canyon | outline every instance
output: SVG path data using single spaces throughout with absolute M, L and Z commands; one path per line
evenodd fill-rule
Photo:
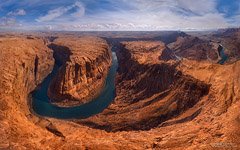
M 97 90 L 99 90 L 104 86 L 104 82 L 107 75 L 107 71 L 103 71 L 109 69 L 111 62 L 111 56 L 109 48 L 106 42 L 98 38 L 92 37 L 77 38 L 71 37 L 66 37 L 62 38 L 55 39 L 49 46 L 54 52 L 54 57 L 57 63 L 62 65 L 59 70 L 58 73 L 51 82 L 48 92 L 50 98 L 56 105 L 67 106 L 72 106 L 82 104 L 87 102 L 87 100 L 92 99 L 97 96 L 101 92 Z
M 108 32 L 86 33 L 40 33 L 22 34 L 16 33 L 0 34 L 0 71 L 0 128 L 0 148 L 5 149 L 116 149 L 209 149 L 224 148 L 239 149 L 240 145 L 240 85 L 239 36 L 240 30 L 224 30 L 198 37 L 190 33 L 178 32 L 158 32 L 154 33 L 136 32 L 124 32 L 116 33 Z M 114 80 L 110 81 L 116 85 L 110 89 L 115 91 L 114 97 L 103 111 L 86 118 L 70 118 L 60 119 L 49 116 L 43 116 L 34 111 L 34 91 L 40 89 L 44 80 L 56 69 L 45 94 L 48 95 L 50 101 L 45 101 L 61 109 L 69 109 L 90 103 L 103 93 L 114 59 L 118 59 L 117 72 Z M 223 65 L 217 63 L 220 58 L 218 54 L 217 47 L 219 39 L 223 45 L 229 58 Z M 117 58 L 112 57 L 111 49 L 115 53 Z

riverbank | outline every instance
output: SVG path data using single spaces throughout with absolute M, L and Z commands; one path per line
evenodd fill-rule
M 115 52 L 112 52 L 113 58 L 112 65 L 109 71 L 106 79 L 106 83 L 99 96 L 88 103 L 79 106 L 71 107 L 60 107 L 55 105 L 51 103 L 49 98 L 47 96 L 46 92 L 49 84 L 51 80 L 50 81 L 51 76 L 46 78 L 43 82 L 42 88 L 36 90 L 33 94 L 32 107 L 35 113 L 36 113 L 41 116 L 57 118 L 62 119 L 67 119 L 86 118 L 101 112 L 111 103 L 115 96 L 115 76 L 117 71 L 118 63 L 117 59 L 116 54 Z

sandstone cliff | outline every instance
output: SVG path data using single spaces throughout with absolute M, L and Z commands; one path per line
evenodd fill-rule
M 28 100 L 28 96 L 30 92 L 34 90 L 39 83 L 50 73 L 53 67 L 54 62 L 53 55 L 52 51 L 45 45 L 43 40 L 36 38 L 31 39 L 19 36 L 21 37 L 2 37 L 0 40 L 0 59 L 1 63 L 0 68 L 0 98 L 1 102 L 0 107 L 0 135 L 1 133 L 0 142 L 0 148 L 7 149 L 23 149 L 25 142 L 33 144 L 29 146 L 30 149 L 34 147 L 33 143 L 37 144 L 33 141 L 36 137 L 41 136 L 40 132 L 46 133 L 45 137 L 52 137 L 51 133 L 48 133 L 43 129 L 37 126 L 33 122 L 29 120 L 32 116 L 29 110 L 30 101 Z M 21 145 L 21 141 L 25 141 Z
M 55 104 L 65 106 L 69 106 L 81 104 L 85 103 L 97 96 L 100 92 L 105 83 L 105 79 L 107 75 L 108 70 L 111 65 L 111 53 L 109 48 L 106 42 L 99 38 L 91 37 L 77 38 L 70 37 L 66 38 L 57 38 L 54 42 L 48 46 L 54 50 L 54 57 L 57 63 L 61 65 L 59 70 L 56 76 L 51 82 L 49 89 L 48 94 L 51 99 Z

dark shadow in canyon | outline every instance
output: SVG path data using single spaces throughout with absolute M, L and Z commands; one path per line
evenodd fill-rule
M 37 75 L 39 62 L 39 57 L 36 55 L 34 63 L 34 73 L 35 81 L 37 79 Z
M 109 132 L 126 131 L 149 130 L 158 126 L 169 120 L 177 117 L 196 105 L 203 97 L 209 93 L 210 85 L 196 79 L 188 75 L 183 75 L 182 72 L 176 69 L 179 63 L 172 65 L 166 63 L 154 64 L 140 64 L 131 58 L 131 54 L 121 46 L 121 50 L 117 52 L 119 63 L 117 83 L 117 88 L 123 88 L 125 93 L 123 94 L 126 99 L 119 100 L 121 104 L 127 107 L 119 110 L 115 110 L 100 114 L 99 119 L 104 118 L 105 121 L 100 123 L 90 119 L 76 121 L 80 124 L 99 129 L 105 130 Z M 146 107 L 160 104 L 164 100 L 165 100 L 164 104 L 151 110 L 152 113 L 146 112 L 145 117 L 139 120 L 135 119 L 137 114 L 132 114 L 132 109 L 141 111 Z M 183 119 L 173 122 L 176 123 L 181 123 L 189 121 L 193 119 L 200 114 L 201 110 L 200 108 L 197 112 Z M 139 106 L 141 107 L 134 107 L 144 99 L 150 99 Z M 132 115 L 133 120 L 128 120 L 123 117 L 125 115 Z M 154 94 L 159 94 L 157 97 L 151 98 Z M 171 108 L 173 104 L 177 108 Z M 116 122 L 114 118 L 116 118 Z
M 53 50 L 53 56 L 55 60 L 55 62 L 58 66 L 62 66 L 63 65 L 68 61 L 70 61 L 70 57 L 72 54 L 69 48 L 65 46 L 57 45 L 53 43 L 52 43 L 48 45 L 49 48 Z

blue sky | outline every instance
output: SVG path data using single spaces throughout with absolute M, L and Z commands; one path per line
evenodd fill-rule
M 50 0 L 0 0 L 0 29 L 12 29 L 35 30 L 63 30 L 74 31 L 97 30 L 159 30 L 201 30 L 221 28 L 232 27 L 240 27 L 240 0 Z

